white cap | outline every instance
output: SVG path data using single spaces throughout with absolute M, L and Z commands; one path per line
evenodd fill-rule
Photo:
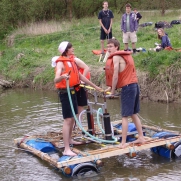
M 56 67 L 56 60 L 60 57 L 58 56 L 54 56 L 51 60 L 51 65 L 52 67 Z
M 65 50 L 66 49 L 69 42 L 68 41 L 65 41 L 61 42 L 58 48 L 58 50 L 60 51 L 61 55 Z

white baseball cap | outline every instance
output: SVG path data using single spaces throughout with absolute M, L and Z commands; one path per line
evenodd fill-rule
M 58 56 L 54 56 L 51 60 L 51 65 L 52 67 L 56 67 L 56 60 L 60 57 Z
M 61 55 L 65 50 L 66 49 L 69 42 L 68 41 L 65 41 L 61 42 L 58 48 L 58 50 L 60 51 Z

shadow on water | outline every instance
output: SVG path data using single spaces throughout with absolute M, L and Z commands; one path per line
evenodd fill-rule
M 58 102 L 58 97 L 55 92 L 49 91 L 37 91 L 25 89 L 23 90 L 10 90 L 3 92 L 0 96 L 0 116 L 1 120 L 0 135 L 0 144 L 1 148 L 0 157 L 0 180 L 6 181 L 7 180 L 29 180 L 37 181 L 41 180 L 45 181 L 54 180 L 85 180 L 110 181 L 145 180 L 151 181 L 162 180 L 181 180 L 181 160 L 172 160 L 161 157 L 150 152 L 150 150 L 144 150 L 138 153 L 135 158 L 130 158 L 124 155 L 105 159 L 103 159 L 105 165 L 98 174 L 93 174 L 89 175 L 85 178 L 77 177 L 79 178 L 67 178 L 60 173 L 44 161 L 22 150 L 17 149 L 14 145 L 13 139 L 24 135 L 42 133 L 49 131 L 56 131 L 60 129 L 63 122 L 60 105 Z M 181 105 L 177 104 L 165 104 L 149 102 L 141 102 L 141 109 L 140 114 L 143 124 L 158 126 L 168 129 L 181 131 L 180 122 L 180 115 Z M 107 100 L 108 108 L 111 115 L 111 120 L 120 120 L 120 104 L 118 99 L 114 100 Z

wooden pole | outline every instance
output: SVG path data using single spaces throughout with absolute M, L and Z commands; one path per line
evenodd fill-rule
M 41 158 L 41 159 L 46 161 L 58 168 L 60 168 L 57 161 L 49 156 L 47 153 L 44 153 L 40 151 L 35 149 L 24 143 L 21 143 L 19 146 L 19 147 L 29 151 L 33 154 Z
M 179 134 L 179 131 L 173 131 L 165 129 L 154 127 L 155 126 L 142 125 L 143 128 L 152 130 L 158 132 L 164 131 L 173 133 L 178 134 Z

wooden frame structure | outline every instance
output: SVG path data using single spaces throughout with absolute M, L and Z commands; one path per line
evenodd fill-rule
M 134 144 L 136 145 L 130 143 L 127 147 L 122 149 L 116 144 L 98 144 L 96 145 L 100 148 L 94 150 L 82 151 L 78 149 L 73 147 L 72 150 L 73 151 L 83 157 L 79 157 L 81 158 L 74 157 L 69 160 L 65 161 L 59 162 L 46 153 L 44 153 L 40 151 L 33 148 L 25 143 L 28 140 L 34 139 L 38 136 L 31 136 L 24 138 L 18 138 L 14 140 L 15 144 L 33 154 L 48 162 L 54 166 L 59 169 L 63 168 L 69 165 L 72 165 L 87 162 L 96 162 L 97 165 L 102 165 L 102 163 L 100 160 L 104 158 L 108 158 L 125 154 L 129 155 L 132 157 L 138 152 L 142 150 L 148 149 L 159 146 L 163 146 L 169 149 L 174 149 L 173 143 L 181 141 L 181 134 L 179 134 L 179 132 L 158 128 L 152 126 L 142 125 L 143 129 L 145 129 L 159 132 L 160 131 L 167 131 L 171 133 L 177 134 L 177 136 L 175 136 L 167 138 L 153 138 L 146 136 L 145 137 L 146 142 L 143 144 Z M 56 149 L 60 151 L 63 147 L 63 143 L 61 142 L 62 137 L 61 136 L 61 132 L 59 132 L 60 138 L 61 138 L 59 141 L 55 140 L 50 141 L 56 148 Z M 137 132 L 133 132 L 133 134 L 129 133 L 128 134 L 128 135 L 132 135 L 136 133 Z M 90 142 L 91 141 L 87 142 L 84 142 L 89 144 Z M 50 132 L 49 134 L 46 135 L 50 135 Z M 121 133 L 120 135 L 117 136 L 121 136 Z M 78 134 L 80 137 L 79 133 Z

